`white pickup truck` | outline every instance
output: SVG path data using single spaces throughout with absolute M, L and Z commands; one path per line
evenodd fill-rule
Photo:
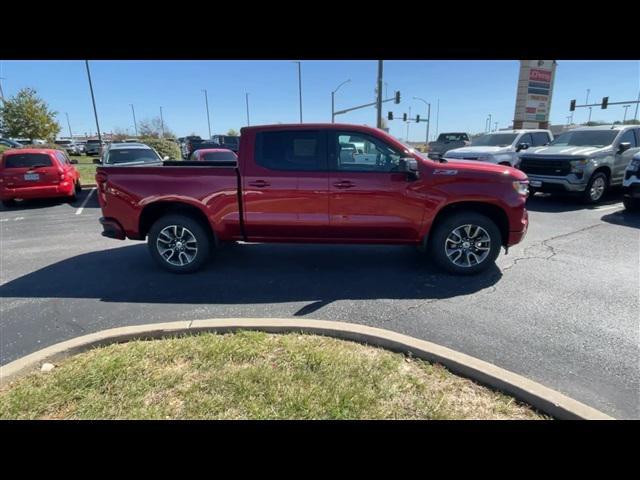
M 541 146 L 548 144 L 553 140 L 553 134 L 548 130 L 510 130 L 508 131 L 502 131 L 486 134 L 473 141 L 471 146 L 450 150 L 446 153 L 445 158 L 455 160 L 470 160 L 487 162 L 515 167 L 519 164 L 520 158 L 520 152 L 530 147 Z

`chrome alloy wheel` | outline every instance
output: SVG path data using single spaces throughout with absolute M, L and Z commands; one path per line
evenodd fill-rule
M 482 263 L 489 255 L 491 248 L 491 240 L 489 235 L 485 229 L 477 225 L 468 224 L 459 226 L 452 230 L 445 240 L 445 252 L 449 260 L 457 266 L 468 268 Z
M 600 177 L 595 178 L 591 186 L 589 193 L 590 197 L 592 201 L 598 201 L 602 196 L 604 192 L 606 185 L 604 178 Z
M 159 234 L 156 243 L 156 247 L 160 255 L 167 263 L 177 266 L 184 266 L 189 264 L 196 258 L 198 247 L 196 239 L 192 232 L 186 228 L 178 225 L 171 225 L 164 228 Z

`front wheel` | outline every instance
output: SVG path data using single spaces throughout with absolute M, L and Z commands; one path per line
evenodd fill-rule
M 449 216 L 439 223 L 435 228 L 429 239 L 429 252 L 435 263 L 441 268 L 453 274 L 466 275 L 476 274 L 488 268 L 494 263 L 499 253 L 502 242 L 500 231 L 494 222 L 484 215 L 474 212 L 460 212 Z
M 583 202 L 586 204 L 595 204 L 601 201 L 607 191 L 608 185 L 608 178 L 606 174 L 602 172 L 597 172 L 591 177 L 583 194 Z
M 191 273 L 201 268 L 208 258 L 210 250 L 210 242 L 208 234 L 200 223 L 193 218 L 185 215 L 173 214 L 162 217 L 154 223 L 149 232 L 148 245 L 152 258 L 163 268 L 174 273 Z

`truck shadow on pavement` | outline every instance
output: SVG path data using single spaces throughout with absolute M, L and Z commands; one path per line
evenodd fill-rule
M 74 209 L 80 207 L 92 190 L 85 187 L 74 202 L 70 202 L 64 198 L 57 198 L 37 199 L 17 201 L 12 207 L 6 207 L 0 204 L 0 211 L 8 212 L 17 211 L 42 209 L 64 205 Z M 99 208 L 99 204 L 95 191 L 83 207 L 84 209 Z
M 625 226 L 633 228 L 640 229 L 640 212 L 631 212 L 626 210 L 622 210 L 602 216 L 601 220 L 605 222 L 621 226 Z
M 606 195 L 602 201 L 596 205 L 590 205 L 584 204 L 578 196 L 566 194 L 538 194 L 527 199 L 526 206 L 527 210 L 537 212 L 556 213 L 583 210 L 593 210 L 602 207 L 610 206 L 622 202 L 623 194 L 621 189 L 611 189 Z
M 421 300 L 450 298 L 470 294 L 494 285 L 503 276 L 496 265 L 476 276 L 462 277 L 440 273 L 416 248 L 388 246 L 344 246 L 261 244 L 230 245 L 220 248 L 202 271 L 188 275 L 176 275 L 164 271 L 151 260 L 145 243 L 89 253 L 66 259 L 0 285 L 0 298 L 87 298 L 110 302 L 196 304 L 251 304 L 311 301 L 294 315 L 309 314 L 336 300 L 412 299 Z

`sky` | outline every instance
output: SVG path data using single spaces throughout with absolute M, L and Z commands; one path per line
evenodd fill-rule
M 298 65 L 292 61 L 90 61 L 90 65 L 100 129 L 107 132 L 119 129 L 134 134 L 133 103 L 137 122 L 159 116 L 161 106 L 165 123 L 178 137 L 195 133 L 205 138 L 208 134 L 204 89 L 207 90 L 212 134 L 226 133 L 231 128 L 238 130 L 247 124 L 245 93 L 249 93 L 250 125 L 299 122 Z M 431 103 L 431 139 L 438 132 L 465 131 L 472 134 L 484 131 L 487 117 L 491 115 L 498 128 L 507 128 L 513 120 L 519 65 L 519 61 L 401 61 L 389 60 L 384 62 L 384 82 L 390 98 L 397 89 L 401 92 L 401 104 L 383 103 L 384 119 L 391 110 L 396 118 L 408 113 L 426 118 L 428 106 L 412 97 L 420 97 Z M 68 135 L 67 112 L 73 134 L 96 132 L 85 61 L 32 61 L 0 60 L 0 76 L 5 97 L 12 97 L 23 87 L 33 87 L 58 115 L 62 136 Z M 640 61 L 572 61 L 558 60 L 550 114 L 551 124 L 567 124 L 570 100 L 576 98 L 579 105 L 585 102 L 588 88 L 590 104 L 609 96 L 609 102 L 637 100 L 640 90 Z M 335 95 L 336 111 L 375 101 L 377 62 L 369 60 L 310 61 L 302 60 L 302 113 L 304 122 L 331 122 L 331 91 L 344 81 L 350 79 Z M 336 122 L 375 125 L 376 118 L 375 106 L 336 116 Z M 621 105 L 592 111 L 592 121 L 623 120 L 624 110 Z M 409 141 L 423 141 L 426 136 L 426 123 L 409 123 Z M 391 134 L 403 140 L 407 139 L 407 124 L 399 120 L 387 121 Z M 574 122 L 586 122 L 589 113 L 587 108 L 574 111 Z M 634 104 L 627 111 L 627 119 L 633 118 L 636 109 Z

